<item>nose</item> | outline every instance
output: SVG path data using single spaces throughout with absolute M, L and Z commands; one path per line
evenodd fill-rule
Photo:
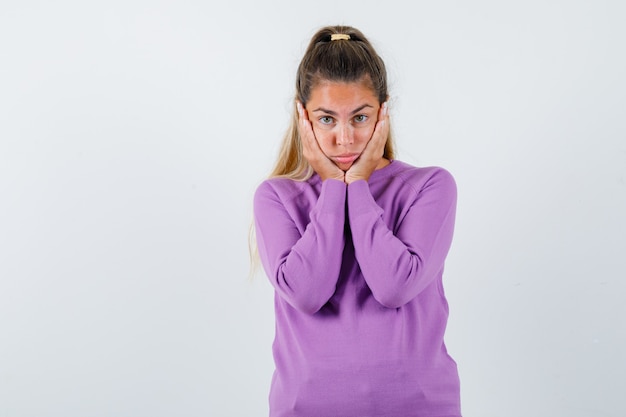
M 341 125 L 340 127 L 339 125 L 339 130 L 337 133 L 337 137 L 336 139 L 337 145 L 349 145 L 353 143 L 354 139 L 354 135 L 352 129 L 350 125 Z

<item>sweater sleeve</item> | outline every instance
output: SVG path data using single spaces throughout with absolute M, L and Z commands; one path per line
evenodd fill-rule
M 457 200 L 456 185 L 452 176 L 446 170 L 438 170 L 426 180 L 420 190 L 415 190 L 415 197 L 410 200 L 410 205 L 403 218 L 399 219 L 395 231 L 391 231 L 383 219 L 383 209 L 377 204 L 370 191 L 368 183 L 362 180 L 348 185 L 348 215 L 355 248 L 356 257 L 364 277 L 374 296 L 381 304 L 389 308 L 397 308 L 409 302 L 434 281 L 441 272 L 452 241 Z
M 278 294 L 297 310 L 310 314 L 317 312 L 334 294 L 340 271 L 345 240 L 344 234 L 346 186 L 343 182 L 335 180 L 327 180 L 322 183 L 321 192 L 317 201 L 308 215 L 309 221 L 302 233 L 285 204 L 271 184 L 265 181 L 255 193 L 254 204 L 255 229 L 260 259 L 265 271 Z

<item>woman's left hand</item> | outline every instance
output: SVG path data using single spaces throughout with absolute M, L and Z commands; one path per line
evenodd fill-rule
M 348 184 L 361 179 L 368 180 L 371 174 L 380 164 L 383 157 L 385 145 L 389 134 L 388 106 L 386 101 L 379 110 L 379 116 L 373 133 L 364 150 L 352 166 L 346 172 L 344 182 Z

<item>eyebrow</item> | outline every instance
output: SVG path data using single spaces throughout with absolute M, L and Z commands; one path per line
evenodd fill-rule
M 324 112 L 333 116 L 335 116 L 338 114 L 334 111 L 330 110 L 320 107 L 319 108 L 312 110 L 312 112 L 316 112 L 320 111 Z M 365 108 L 368 107 L 372 108 L 374 107 L 368 104 L 365 104 L 361 106 L 352 111 L 350 114 L 353 115 L 359 112 Z

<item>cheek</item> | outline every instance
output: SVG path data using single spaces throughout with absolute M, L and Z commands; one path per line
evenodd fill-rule
M 314 129 L 314 133 L 318 143 L 323 153 L 328 156 L 331 152 L 333 145 L 333 136 L 329 132 L 322 129 Z
M 372 136 L 374 128 L 370 128 L 366 128 L 358 129 L 355 132 L 355 143 L 362 146 L 363 148 L 367 144 Z

